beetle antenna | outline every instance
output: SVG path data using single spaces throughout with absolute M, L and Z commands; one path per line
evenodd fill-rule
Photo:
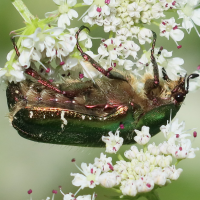
M 157 39 L 156 33 L 153 31 L 152 30 L 153 35 L 153 39 L 151 53 L 151 61 L 153 65 L 154 80 L 154 86 L 157 87 L 158 87 L 159 83 L 159 77 L 158 66 L 156 60 L 154 56 L 154 52 L 156 41 L 156 37 Z
M 199 74 L 190 74 L 187 78 L 187 82 L 186 91 L 186 95 L 189 91 L 189 80 L 191 79 L 195 79 L 193 78 L 199 77 Z
M 13 36 L 12 35 L 11 39 L 13 46 L 15 50 L 17 56 L 19 57 L 20 55 L 18 48 L 15 41 L 15 37 Z

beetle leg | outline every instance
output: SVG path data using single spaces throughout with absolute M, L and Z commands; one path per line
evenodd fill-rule
M 72 98 L 76 96 L 76 93 L 71 91 L 64 91 L 60 90 L 56 87 L 52 85 L 50 81 L 43 79 L 35 70 L 30 67 L 24 71 L 27 74 L 33 77 L 34 78 L 40 83 L 50 89 L 58 93 L 62 94 L 67 97 L 70 98 Z M 16 54 L 19 58 L 20 55 L 17 45 L 16 45 L 14 37 L 11 37 L 11 40 L 13 44 L 14 48 L 16 52 Z
M 31 76 L 36 79 L 39 83 L 56 92 L 57 93 L 63 94 L 65 96 L 69 98 L 72 98 L 76 96 L 76 93 L 71 91 L 70 92 L 68 91 L 64 91 L 60 90 L 56 87 L 52 85 L 50 81 L 43 79 L 35 70 L 30 67 L 29 68 L 25 70 L 25 73 Z
M 84 26 L 81 26 L 77 32 L 76 32 L 75 36 L 77 41 L 76 46 L 77 44 L 77 49 L 80 51 L 81 55 L 85 61 L 87 61 L 96 69 L 100 72 L 107 77 L 111 79 L 118 79 L 122 80 L 127 81 L 125 77 L 121 74 L 117 72 L 111 70 L 114 68 L 111 67 L 107 70 L 106 70 L 98 63 L 92 58 L 87 54 L 84 52 L 83 51 L 79 44 L 78 39 L 79 34 L 82 30 L 86 28 L 87 29 L 90 31 L 88 27 Z
M 151 61 L 153 65 L 154 79 L 154 83 L 155 87 L 158 87 L 159 85 L 159 77 L 158 66 L 154 56 L 154 51 L 156 40 L 157 37 L 155 32 L 152 31 L 153 35 L 153 40 L 151 52 Z
M 163 79 L 168 82 L 171 81 L 168 76 L 166 71 L 163 67 L 162 69 Z
M 18 48 L 15 42 L 15 37 L 11 37 L 11 40 L 14 48 L 17 56 L 19 57 L 20 55 Z
M 144 90 L 146 91 L 147 95 L 150 94 L 151 90 L 157 88 L 159 85 L 159 75 L 158 66 L 156 60 L 154 56 L 154 52 L 156 40 L 157 37 L 155 32 L 152 31 L 153 35 L 153 40 L 151 52 L 151 61 L 153 65 L 153 73 L 154 79 L 147 79 L 147 81 L 145 83 Z

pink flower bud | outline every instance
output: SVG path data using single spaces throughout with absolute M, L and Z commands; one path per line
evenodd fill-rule
M 33 193 L 32 192 L 31 188 L 30 191 L 29 189 L 27 193 L 29 194 Z
M 46 73 L 49 73 L 50 72 L 50 68 L 47 68 L 46 71 Z
M 193 137 L 196 138 L 197 136 L 197 132 L 195 130 L 193 133 Z
M 63 61 L 61 62 L 60 63 L 61 66 L 65 64 L 65 62 Z
M 53 195 L 54 194 L 57 194 L 57 190 L 52 190 Z
M 182 48 L 182 45 L 178 45 L 177 47 L 178 49 Z

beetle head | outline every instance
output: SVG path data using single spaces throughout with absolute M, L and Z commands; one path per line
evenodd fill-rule
M 171 92 L 171 95 L 174 99 L 176 103 L 182 103 L 184 100 L 189 91 L 189 80 L 192 79 L 193 79 L 199 76 L 199 74 L 190 74 L 187 78 L 187 74 L 184 78 L 180 77 L 179 82 L 174 88 Z

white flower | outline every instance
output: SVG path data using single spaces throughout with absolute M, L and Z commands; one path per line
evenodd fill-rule
M 164 142 L 159 144 L 159 148 L 161 152 L 162 153 L 168 155 L 166 154 L 171 154 L 172 150 L 172 149 L 174 146 L 174 145 L 169 143 L 165 141 Z
M 16 61 L 12 64 L 11 68 L 6 64 L 4 68 L 0 68 L 0 78 L 3 80 L 5 80 L 10 82 L 14 81 L 16 84 L 16 82 L 20 82 L 26 79 L 26 78 L 24 74 L 24 70 L 23 69 L 17 61 Z
M 153 5 L 151 9 L 151 13 L 153 18 L 156 19 L 158 19 L 162 17 L 165 17 L 164 13 L 163 15 L 163 10 L 160 4 L 161 3 L 157 3 Z
M 143 149 L 141 149 L 136 156 L 136 158 L 139 160 L 137 161 L 144 162 L 147 160 L 147 154 L 150 152 L 146 152 L 144 153 Z
M 140 162 L 137 163 L 134 167 L 135 172 L 141 176 L 143 176 L 147 175 L 150 171 L 150 163 L 147 161 L 144 162 L 144 161 L 138 159 Z
M 128 40 L 124 42 L 123 45 L 123 50 L 122 52 L 125 58 L 126 58 L 131 55 L 135 60 L 137 57 L 137 53 L 140 49 L 140 48 L 134 41 L 130 41 Z
M 128 15 L 131 17 L 140 18 L 140 12 L 143 10 L 142 7 L 140 7 L 136 2 L 132 2 L 134 3 L 129 4 L 127 8 Z
M 106 154 L 105 156 L 102 152 L 100 155 L 100 158 L 95 158 L 95 161 L 94 166 L 95 166 L 100 169 L 102 170 L 100 171 L 107 172 L 110 170 L 113 170 L 112 159 L 111 157 L 106 158 Z
M 151 173 L 152 177 L 154 181 L 154 184 L 161 186 L 164 186 L 166 184 L 168 175 L 167 174 L 166 172 L 163 172 L 162 168 L 155 168 Z
M 151 135 L 149 133 L 149 127 L 145 126 L 143 126 L 140 132 L 139 130 L 133 130 L 136 132 L 137 136 L 134 137 L 134 140 L 139 144 L 144 145 L 149 142 L 149 141 L 151 137 Z
M 180 47 L 181 49 L 181 45 L 178 45 L 177 41 L 181 41 L 184 37 L 184 32 L 182 30 L 178 29 L 178 25 L 179 24 L 175 23 L 175 18 L 173 17 L 169 19 L 164 19 L 160 24 L 160 36 L 165 36 L 169 41 L 169 37 L 171 37 L 174 41 L 179 49 Z
M 167 179 L 168 178 L 172 180 L 177 180 L 182 172 L 184 170 L 180 169 L 182 168 L 176 169 L 174 165 L 172 166 L 170 166 L 163 169 L 163 173 L 164 171 L 167 175 Z
M 176 8 L 176 2 L 178 1 L 172 0 L 160 0 L 160 4 L 161 4 L 164 10 L 166 10 Z
M 167 120 L 167 125 L 162 125 L 160 128 L 161 132 L 163 133 L 165 138 L 169 140 L 169 139 L 173 139 L 174 141 L 179 138 L 185 137 L 185 134 L 182 134 L 184 129 L 185 129 L 185 122 L 183 121 L 180 123 L 178 123 L 178 118 L 176 118 L 172 123 L 170 120 L 170 124 Z M 186 136 L 188 136 L 187 134 Z
M 116 33 L 116 37 L 120 39 L 122 41 L 127 41 L 125 40 L 129 37 L 132 37 L 132 35 L 129 29 L 124 27 L 122 28 L 117 30 Z
M 119 175 L 114 171 L 115 172 L 110 172 L 104 173 L 99 176 L 99 181 L 102 186 L 108 188 L 115 187 L 113 186 L 119 185 L 119 184 L 121 181 L 121 179 Z
M 55 47 L 54 47 L 56 52 L 56 56 L 62 61 L 61 56 L 65 57 L 74 50 L 75 44 L 76 46 L 76 41 L 75 37 L 69 34 L 63 34 L 65 35 L 60 35 L 59 37 L 59 41 L 55 43 Z
M 36 61 L 40 63 L 46 69 L 44 65 L 42 64 L 40 60 L 42 59 L 42 54 L 46 49 L 46 56 L 50 58 L 50 60 L 55 59 L 53 58 L 58 57 L 60 59 L 60 63 L 62 61 L 62 57 L 66 57 L 69 53 L 73 51 L 76 44 L 76 40 L 75 37 L 69 34 L 62 34 L 64 30 L 63 28 L 59 28 L 55 27 L 57 28 L 46 29 L 48 30 L 42 30 L 41 28 L 37 28 L 34 33 L 26 37 L 22 42 L 23 49 L 21 54 L 19 58 L 19 61 L 22 66 L 26 66 L 29 67 L 31 62 L 32 61 Z
M 40 62 L 40 60 L 42 56 L 42 54 L 38 51 L 34 50 L 34 49 L 33 47 L 30 51 L 25 49 L 25 50 L 22 51 L 20 55 L 19 60 L 20 65 L 27 67 L 29 67 L 31 63 L 31 61 L 35 61 Z
M 129 164 L 129 163 L 123 160 L 120 160 L 119 162 L 118 160 L 114 166 L 114 171 L 116 171 L 120 173 L 121 172 L 126 170 Z
M 151 41 L 150 37 L 152 37 L 152 31 L 151 30 L 146 28 L 142 28 L 138 34 L 138 39 L 140 44 L 145 44 L 145 42 L 151 43 Z
M 184 64 L 184 60 L 181 58 L 177 57 L 173 58 L 168 58 L 172 56 L 172 52 L 169 52 L 165 49 L 164 49 L 160 52 L 162 53 L 158 55 L 160 48 L 155 48 L 154 54 L 158 65 L 160 75 L 161 73 L 162 75 L 162 69 L 163 67 L 166 71 L 168 76 L 171 80 L 177 80 L 181 77 L 179 76 L 185 76 L 186 72 L 186 71 L 180 66 Z M 141 70 L 145 68 L 147 71 L 150 70 L 152 70 L 152 65 L 150 57 L 150 53 L 151 49 L 150 49 L 142 55 L 140 59 L 136 62 L 136 66 L 138 67 L 138 70 Z M 151 71 L 149 72 L 152 73 Z
M 122 181 L 121 183 L 120 190 L 122 191 L 123 195 L 136 196 L 137 192 L 136 181 L 134 180 L 125 180 L 127 181 Z
M 168 156 L 159 155 L 156 157 L 156 161 L 159 167 L 163 167 L 162 168 L 170 166 L 170 165 L 172 161 L 172 156 L 168 155 Z
M 117 29 L 120 24 L 121 24 L 122 20 L 118 17 L 114 16 L 116 15 L 111 14 L 111 15 L 106 17 L 103 22 L 104 24 L 104 31 L 107 32 L 111 31 L 116 32 Z
M 173 156 L 178 159 L 193 158 L 195 157 L 195 151 L 199 150 L 199 148 L 192 148 L 192 145 L 191 140 L 183 138 L 183 140 L 182 138 L 179 142 L 180 146 L 177 146 L 173 148 L 172 153 Z
M 179 18 L 181 18 L 183 19 L 182 23 L 182 27 L 186 29 L 188 33 L 190 33 L 192 28 L 194 27 L 198 35 L 200 36 L 200 35 L 195 25 L 195 24 L 199 26 L 200 26 L 200 8 L 196 9 L 194 8 L 198 7 L 199 3 L 199 0 L 191 1 L 189 0 L 181 1 L 180 0 L 178 1 L 179 9 L 177 9 L 177 12 L 179 16 Z
M 135 159 L 133 158 L 137 158 L 136 157 L 139 152 L 138 148 L 134 145 L 132 147 L 131 145 L 131 150 L 129 150 L 125 151 L 124 156 L 130 160 Z
M 66 0 L 52 0 L 59 6 L 58 10 L 46 13 L 45 16 L 47 17 L 59 15 L 58 20 L 58 27 L 64 28 L 65 29 L 67 24 L 68 27 L 70 24 L 70 20 L 71 20 L 78 17 L 78 13 L 73 9 L 71 9 L 71 7 L 75 6 L 77 2 L 77 0 L 67 0 L 67 2 L 66 4 Z
M 14 61 L 10 66 L 10 62 L 9 62 L 14 51 L 15 50 L 11 50 L 7 55 L 7 61 L 9 61 L 5 64 L 4 68 L 0 68 L 0 78 L 3 82 L 3 80 L 11 82 L 14 81 L 16 84 L 16 82 L 20 82 L 26 79 L 25 75 L 24 74 L 24 69 L 26 69 L 22 66 L 20 64 L 18 61 Z
M 121 49 L 121 41 L 117 38 L 111 38 L 107 40 L 102 43 L 101 44 L 99 48 L 98 49 L 98 53 L 104 57 L 109 56 L 110 60 L 116 60 L 121 53 L 120 51 Z
M 63 65 L 62 66 L 63 70 L 65 71 L 70 70 L 74 67 L 77 66 L 78 62 L 78 59 L 72 57 L 71 59 L 71 57 L 67 57 L 66 60 L 65 60 Z
M 75 200 L 75 197 L 73 193 L 64 194 L 60 188 L 61 195 L 62 193 L 63 197 L 64 195 L 63 200 Z
M 82 195 L 84 196 L 79 196 L 74 199 L 79 200 L 94 200 L 95 199 L 93 194 L 93 198 L 91 195 Z
M 143 177 L 142 177 L 138 180 L 136 180 L 136 185 L 138 193 L 139 192 L 147 192 L 151 191 L 154 187 L 154 182 L 152 178 L 147 176 Z
M 155 145 L 155 143 L 151 144 L 149 144 L 148 147 L 149 154 L 150 153 L 153 155 L 159 155 L 160 153 L 160 148 L 159 147 Z
M 93 196 L 89 195 L 86 195 L 75 197 L 76 196 L 72 193 L 64 194 L 61 189 L 60 187 L 60 191 L 63 196 L 64 196 L 63 199 L 64 200 L 94 200 L 95 198 L 95 194 L 94 192 Z
M 115 136 L 111 131 L 108 133 L 109 135 L 108 137 L 104 136 L 102 136 L 102 141 L 106 143 L 106 152 L 111 153 L 116 153 L 122 145 L 123 143 L 123 139 L 124 138 L 120 137 L 119 136 L 120 131 L 118 129 L 115 133 Z
M 84 23 L 89 23 L 91 25 L 98 24 L 96 25 L 102 26 L 104 23 L 104 19 L 108 16 L 112 16 L 112 12 L 111 14 L 113 7 L 117 6 L 116 5 L 115 0 L 103 1 L 96 0 L 92 1 L 88 0 L 84 0 L 84 1 L 87 5 L 91 5 L 87 10 L 81 17 Z
M 97 185 L 99 185 L 99 175 L 101 174 L 101 170 L 95 167 L 95 166 L 91 164 L 90 163 L 88 167 L 86 163 L 82 163 L 81 166 L 82 170 L 81 170 L 83 174 L 75 173 L 71 173 L 71 176 L 74 176 L 74 179 L 72 180 L 72 184 L 76 186 L 80 186 L 81 188 L 82 189 L 86 187 L 93 188 Z
M 79 34 L 78 41 L 81 42 L 82 45 L 83 43 L 86 48 L 91 48 L 92 46 L 92 42 L 91 38 L 87 32 L 85 31 L 81 31 Z M 76 28 L 72 28 L 68 29 L 70 33 L 71 36 L 74 36 L 79 29 L 77 26 Z
M 164 58 L 161 62 L 161 56 L 166 56 L 167 58 L 166 50 L 163 50 L 161 53 L 161 54 L 158 59 L 158 62 L 159 66 L 164 67 L 168 76 L 171 80 L 177 80 L 181 77 L 179 76 L 184 76 L 186 74 L 186 70 L 181 67 L 181 65 L 185 64 L 183 59 L 178 57 L 172 58 L 167 59 L 163 57 Z

